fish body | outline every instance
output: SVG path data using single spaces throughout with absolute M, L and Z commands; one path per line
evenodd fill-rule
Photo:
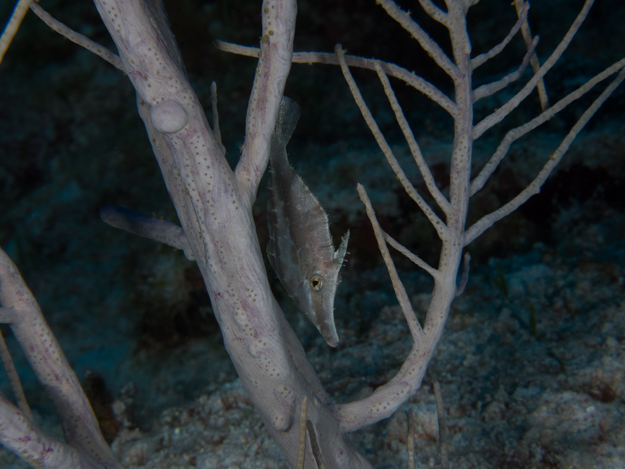
M 271 180 L 269 192 L 268 214 L 269 242 L 267 248 L 268 259 L 283 286 L 299 308 L 313 323 L 330 346 L 335 347 L 339 341 L 334 320 L 334 299 L 337 287 L 340 282 L 339 272 L 345 256 L 349 237 L 349 230 L 343 237 L 339 248 L 335 251 L 329 229 L 328 217 L 318 200 L 288 162 L 286 148 L 299 118 L 300 113 L 299 106 L 289 98 L 283 97 L 280 105 L 278 117 L 271 144 L 270 160 L 271 166 Z

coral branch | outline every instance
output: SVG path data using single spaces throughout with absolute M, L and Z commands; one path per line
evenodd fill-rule
M 422 154 L 418 144 L 392 89 L 389 81 L 380 63 L 376 63 L 376 70 L 381 81 L 388 99 L 395 114 L 397 120 L 409 146 L 410 150 L 431 195 L 446 215 L 450 215 L 451 207 L 448 201 L 438 188 L 430 170 Z
M 513 199 L 499 209 L 483 217 L 467 230 L 465 236 L 465 245 L 467 245 L 475 239 L 496 222 L 500 220 L 514 211 L 532 196 L 539 193 L 542 186 L 547 178 L 554 168 L 560 161 L 576 137 L 590 119 L 621 82 L 625 79 L 625 70 L 621 70 L 619 74 L 582 115 L 559 146 L 546 163 L 533 181 Z
M 124 230 L 140 236 L 148 238 L 162 243 L 183 251 L 188 260 L 195 260 L 193 253 L 183 229 L 175 224 L 163 220 L 151 218 L 141 214 L 124 208 L 111 205 L 107 205 L 101 209 L 100 214 L 101 219 L 106 223 L 116 228 Z
M 536 37 L 530 46 L 521 64 L 516 71 L 511 73 L 496 81 L 481 86 L 474 90 L 473 95 L 473 101 L 474 103 L 481 99 L 494 94 L 504 88 L 512 82 L 517 80 L 522 75 L 534 54 L 536 45 L 538 44 L 538 37 Z
M 532 91 L 561 56 L 564 52 L 583 23 L 594 1 L 595 0 L 586 0 L 585 4 L 566 34 L 555 50 L 535 74 L 521 90 L 504 105 L 475 125 L 473 134 L 473 138 L 477 139 L 487 130 L 500 122 L 522 102 Z
M 83 35 L 73 30 L 54 18 L 36 3 L 34 2 L 29 6 L 35 14 L 45 23 L 56 32 L 105 60 L 121 71 L 125 71 L 123 65 L 119 56 L 115 54 L 105 47 L 95 42 Z
M 339 43 L 335 48 L 344 76 L 348 84 L 354 98 L 366 122 L 374 136 L 378 145 L 383 152 L 391 168 L 399 180 L 407 193 L 417 204 L 428 218 L 441 238 L 443 237 L 446 230 L 445 225 L 429 206 L 409 181 L 396 159 L 390 147 L 386 141 L 365 102 L 354 80 L 344 59 L 342 48 Z
M 433 85 L 417 75 L 395 64 L 389 63 L 382 61 L 345 54 L 343 55 L 348 66 L 353 67 L 375 70 L 376 63 L 380 63 L 385 73 L 390 76 L 397 78 L 418 90 L 449 113 L 452 117 L 456 115 L 457 107 L 454 102 L 442 93 Z M 292 63 L 314 64 L 312 63 L 339 65 L 339 59 L 335 53 L 312 52 L 294 52 L 292 59 Z M 227 52 L 250 57 L 260 57 L 260 48 L 243 46 L 218 40 L 213 42 L 219 50 Z
M 111 469 L 116 468 L 123 469 L 118 465 L 111 465 L 104 463 L 97 463 L 87 456 L 70 446 L 50 437 L 35 425 L 33 421 L 9 402 L 1 392 L 0 395 L 0 442 L 9 449 L 35 467 L 49 469 Z
M 247 111 L 246 124 L 246 132 L 243 151 L 235 172 L 240 188 L 246 194 L 250 207 L 255 198 L 259 183 L 268 163 L 271 138 L 284 88 L 290 69 L 292 57 L 297 5 L 294 0 L 282 0 L 280 1 L 264 2 L 263 15 L 263 28 L 261 42 L 261 52 Z
M 384 234 L 379 225 L 369 198 L 363 186 L 359 183 L 357 187 L 361 199 L 366 209 L 367 215 L 372 225 L 380 251 L 383 257 L 386 267 L 391 279 L 394 290 L 409 327 L 412 336 L 418 347 L 424 339 L 424 332 L 419 323 L 413 310 L 404 287 L 400 279 L 389 252 L 385 239 Z
M 519 18 L 508 34 L 501 43 L 500 43 L 487 52 L 479 55 L 472 59 L 471 60 L 472 71 L 476 69 L 487 61 L 500 53 L 508 44 L 521 27 L 526 20 L 529 9 L 529 3 L 526 3 L 519 12 Z M 529 50 L 529 43 L 528 48 Z
M 456 79 L 460 76 L 460 72 L 457 66 L 445 53 L 416 22 L 411 19 L 409 14 L 404 11 L 394 2 L 390 0 L 378 0 L 378 3 L 384 8 L 388 15 L 396 21 L 416 39 L 423 48 L 446 73 L 451 77 Z
M 0 249 L 0 322 L 8 324 L 26 356 L 33 370 L 51 398 L 61 418 L 67 443 L 80 452 L 109 468 L 120 468 L 100 432 L 97 420 L 73 370 L 70 366 L 58 342 L 47 324 L 35 299 L 26 285 L 16 267 L 4 251 Z M 21 412 L 13 412 L 11 425 L 25 428 Z
M 584 95 L 594 87 L 594 86 L 625 67 L 625 59 L 622 59 L 594 77 L 581 86 L 576 90 L 559 101 L 551 107 L 523 125 L 510 130 L 502 140 L 495 152 L 480 172 L 474 179 L 471 184 L 470 196 L 472 196 L 481 189 L 500 163 L 507 153 L 512 143 L 536 128 L 546 122 L 567 106 Z
M 0 37 L 0 63 L 1 63 L 7 50 L 27 12 L 30 5 L 34 0 L 18 0 L 11 16 Z

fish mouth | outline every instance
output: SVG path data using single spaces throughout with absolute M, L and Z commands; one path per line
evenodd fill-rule
M 318 329 L 321 334 L 329 345 L 334 348 L 339 344 L 339 338 L 337 333 L 334 315 L 334 302 L 337 284 L 336 283 L 336 278 L 329 286 L 328 290 L 333 290 L 325 293 L 325 299 L 323 307 L 324 315 L 319 322 Z
M 334 319 L 334 294 L 331 292 L 323 292 L 325 297 L 322 302 L 317 303 L 316 307 L 312 304 L 301 304 L 296 302 L 297 305 L 301 310 L 315 326 L 328 344 L 332 347 L 337 347 L 339 340 Z
M 322 323 L 318 328 L 319 331 L 326 341 L 329 346 L 334 348 L 339 344 L 339 339 L 334 322 L 333 320 L 331 321 Z

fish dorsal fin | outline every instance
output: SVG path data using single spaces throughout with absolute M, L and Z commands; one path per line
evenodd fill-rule
M 283 96 L 280 103 L 278 114 L 272 140 L 277 144 L 284 146 L 288 143 L 294 131 L 300 116 L 300 106 L 288 97 Z
M 349 229 L 342 238 L 339 248 L 335 251 L 334 256 L 334 261 L 336 266 L 340 269 L 343 263 L 345 256 L 347 252 L 347 247 L 350 235 Z

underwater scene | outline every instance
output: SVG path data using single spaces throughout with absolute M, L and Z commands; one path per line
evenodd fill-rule
M 126 75 L 98 57 L 61 36 L 29 12 L 0 66 L 0 244 L 18 267 L 86 392 L 106 440 L 126 468 L 289 468 L 287 461 L 264 427 L 229 358 L 200 270 L 181 250 L 114 228 L 100 220 L 100 209 L 111 204 L 174 223 L 179 223 L 137 109 L 135 91 Z M 466 290 L 454 300 L 443 334 L 418 392 L 391 417 L 348 436 L 375 469 L 408 468 L 408 415 L 410 410 L 416 467 L 441 467 L 441 434 L 450 468 L 625 468 L 625 85 L 621 85 L 587 124 L 537 194 L 464 248 L 472 256 Z M 349 241 L 333 306 L 338 345 L 331 348 L 312 322 L 301 312 L 277 277 L 265 252 L 270 239 L 268 170 L 252 209 L 272 291 L 332 401 L 338 404 L 367 396 L 395 375 L 414 344 L 356 185 L 364 185 L 383 230 L 431 266 L 437 266 L 442 244 L 429 220 L 403 189 L 366 124 L 337 64 L 292 64 L 284 95 L 299 105 L 301 115 L 286 149 L 290 163 L 325 210 L 335 249 L 349 229 Z M 231 168 L 236 166 L 245 137 L 245 118 L 257 60 L 217 50 L 215 39 L 257 47 L 261 36 L 261 1 L 242 0 L 168 0 L 164 3 L 190 79 L 211 124 L 211 82 L 216 82 L 222 140 Z M 453 83 L 418 44 L 372 0 L 300 0 L 293 51 L 333 52 L 337 42 L 351 55 L 383 60 L 413 71 L 453 99 Z M 609 79 L 513 145 L 488 182 L 470 200 L 467 227 L 510 201 L 533 180 L 593 100 L 604 90 Z M 596 0 L 583 26 L 544 81 L 552 104 L 625 56 L 625 3 L 620 0 Z M 391 77 L 393 89 L 440 191 L 449 197 L 450 159 L 453 148 L 454 122 L 444 110 L 415 89 Z M 435 206 L 375 71 L 355 68 L 351 71 L 377 124 L 409 180 L 431 206 Z M 535 51 L 541 63 L 553 52 L 583 6 L 583 0 L 534 0 L 528 15 L 533 34 L 541 36 Z M 473 57 L 489 50 L 506 36 L 518 17 L 510 1 L 482 0 L 467 15 Z M 36 422 L 46 433 L 63 441 L 63 431 L 50 399 L 35 377 L 8 326 L 0 329 L 13 357 Z M 92 2 L 41 0 L 40 5 L 64 24 L 114 51 L 115 47 Z M 477 175 L 508 131 L 542 112 L 535 91 L 516 110 L 473 143 L 472 174 Z M 431 276 L 394 249 L 389 250 L 417 317 L 423 322 L 434 286 Z M 525 43 L 520 35 L 472 76 L 474 89 L 514 72 L 524 59 Z M 448 31 L 425 14 L 418 1 L 397 1 L 448 55 L 452 55 Z M 474 105 L 476 123 L 506 102 L 533 76 L 529 66 L 515 83 Z M 11 469 L 32 467 L 0 446 L 0 467 Z M 445 412 L 444 427 L 440 428 L 434 384 L 439 383 Z M 13 9 L 13 0 L 0 1 L 0 22 L 4 25 Z M 8 377 L 1 371 L 0 392 L 14 400 Z

